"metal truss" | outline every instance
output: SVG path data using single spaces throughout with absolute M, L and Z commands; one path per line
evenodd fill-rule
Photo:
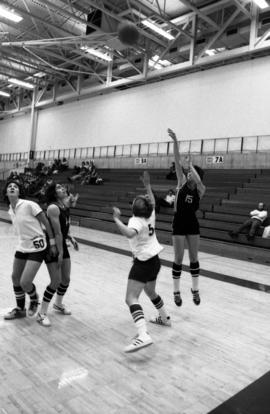
M 207 0 L 179 0 L 179 6 L 169 12 L 165 1 L 125 0 L 120 1 L 96 0 L 21 0 L 0 0 L 0 5 L 9 6 L 24 18 L 18 26 L 0 17 L 0 90 L 7 90 L 8 78 L 12 76 L 24 80 L 28 80 L 36 85 L 34 92 L 26 92 L 19 88 L 9 89 L 12 98 L 0 98 L 1 108 L 0 117 L 7 117 L 23 111 L 32 111 L 40 108 L 122 89 L 196 71 L 269 54 L 270 48 L 270 24 L 264 22 L 270 21 L 270 9 L 260 10 L 252 0 L 217 0 L 209 5 Z M 119 23 L 127 20 L 133 22 L 141 35 L 138 44 L 128 47 L 122 44 L 117 37 L 117 27 Z M 142 23 L 146 18 L 173 35 L 173 40 L 169 40 L 149 29 Z M 108 62 L 83 52 L 82 46 L 97 48 L 109 54 L 112 59 Z M 98 11 L 102 19 L 99 23 L 88 16 Z M 88 27 L 91 32 L 87 35 L 83 32 L 82 27 Z M 33 99 L 29 104 L 29 93 Z

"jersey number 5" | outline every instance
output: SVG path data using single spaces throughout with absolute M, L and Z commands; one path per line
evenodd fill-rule
M 149 231 L 149 236 L 152 236 L 154 233 L 154 229 L 150 224 L 148 225 Z

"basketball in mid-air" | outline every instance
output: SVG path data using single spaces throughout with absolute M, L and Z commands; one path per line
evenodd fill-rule
M 125 45 L 129 46 L 133 46 L 138 42 L 139 36 L 139 32 L 135 24 L 131 23 L 133 22 L 123 22 L 119 24 L 118 29 L 118 36 L 120 41 Z

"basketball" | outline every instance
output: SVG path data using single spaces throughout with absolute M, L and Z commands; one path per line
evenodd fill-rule
M 118 27 L 118 35 L 119 39 L 123 44 L 128 46 L 132 46 L 136 44 L 139 38 L 139 33 L 137 28 L 136 25 L 130 22 L 122 22 Z

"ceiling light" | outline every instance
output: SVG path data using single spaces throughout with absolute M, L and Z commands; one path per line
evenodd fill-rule
M 159 56 L 157 55 L 156 55 L 152 57 L 152 60 L 155 62 L 157 62 L 163 66 L 169 66 L 173 64 L 170 61 L 166 60 L 161 60 Z
M 38 73 L 34 73 L 33 76 L 34 77 L 41 78 L 46 76 L 46 73 L 42 72 L 36 72 Z
M 213 56 L 219 53 L 226 51 L 226 48 L 224 47 L 220 47 L 222 48 L 210 49 L 206 50 L 205 53 L 206 54 L 209 56 Z
M 209 56 L 213 56 L 217 53 L 215 49 L 209 49 L 205 51 L 205 55 L 206 54 Z
M 146 19 L 142 21 L 142 25 L 143 24 L 157 33 L 166 38 L 170 40 L 174 40 L 175 38 L 175 37 L 171 35 L 171 34 L 164 30 L 163 29 L 152 22 Z
M 254 2 L 259 8 L 264 9 L 269 7 L 269 5 L 266 0 L 254 0 Z
M 162 69 L 163 67 L 161 64 L 157 63 L 154 61 L 150 59 L 149 59 L 148 63 L 150 68 L 151 67 L 158 69 Z
M 20 15 L 16 14 L 13 12 L 7 9 L 2 6 L 0 6 L 0 16 L 15 22 L 17 23 L 21 21 L 23 19 Z
M 82 46 L 81 49 L 90 54 L 91 55 L 92 55 L 108 62 L 112 61 L 112 57 L 107 53 L 105 53 L 97 49 L 91 48 L 85 47 L 87 46 Z
M 21 81 L 15 78 L 9 78 L 8 81 L 13 84 L 27 88 L 32 89 L 36 88 L 34 87 L 36 86 L 32 84 L 27 82 Z
M 0 95 L 6 97 L 10 97 L 11 95 L 9 93 L 2 91 L 0 91 Z

